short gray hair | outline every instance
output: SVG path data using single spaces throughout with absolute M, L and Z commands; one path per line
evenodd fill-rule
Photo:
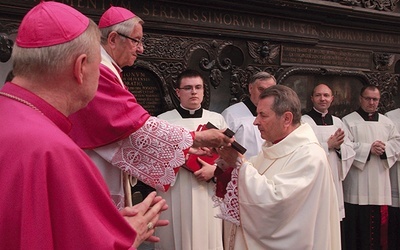
M 274 97 L 274 101 L 273 105 L 271 109 L 275 112 L 277 116 L 282 116 L 286 112 L 291 112 L 293 115 L 293 119 L 292 124 L 294 125 L 299 124 L 302 116 L 301 111 L 301 104 L 298 96 L 295 91 L 290 88 L 286 86 L 280 85 L 274 85 L 264 90 L 260 95 L 260 100 L 271 96 Z
M 101 43 L 102 45 L 106 45 L 109 34 L 113 31 L 126 35 L 127 35 L 131 34 L 135 26 L 135 25 L 139 24 L 143 25 L 145 23 L 144 22 L 140 17 L 136 16 L 135 17 L 114 25 L 100 29 L 101 35 Z
M 275 82 L 276 84 L 276 80 L 275 77 L 271 74 L 267 72 L 263 71 L 259 71 L 261 72 L 256 73 L 250 77 L 249 82 L 249 84 L 253 84 L 254 83 L 258 80 L 264 80 L 273 79 Z

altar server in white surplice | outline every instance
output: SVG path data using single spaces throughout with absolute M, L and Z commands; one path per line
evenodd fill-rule
M 311 127 L 307 124 L 301 124 L 301 105 L 297 95 L 292 89 L 282 85 L 275 85 L 264 90 L 261 94 L 257 109 L 258 114 L 254 122 L 258 127 L 265 142 L 258 155 L 248 160 L 231 148 L 224 147 L 218 151 L 223 161 L 218 161 L 218 166 L 226 172 L 234 165 L 225 193 L 219 189 L 221 179 L 217 178 L 216 199 L 219 203 L 221 210 L 221 217 L 235 224 L 229 244 L 225 249 L 244 250 L 311 249 L 336 250 L 341 249 L 340 241 L 339 216 L 337 197 L 328 160 Z
M 193 172 L 183 168 L 179 171 L 176 181 L 168 192 L 161 194 L 169 206 L 169 210 L 162 214 L 163 218 L 170 220 L 170 225 L 163 230 L 161 228 L 156 230 L 156 235 L 160 237 L 161 241 L 156 244 L 156 249 L 171 250 L 223 250 L 222 237 L 222 220 L 215 217 L 219 213 L 219 209 L 214 207 L 212 199 L 215 183 L 209 180 L 214 178 L 215 165 L 205 164 L 200 170 Z M 180 125 L 190 130 L 196 130 L 198 126 L 210 122 L 220 129 L 227 127 L 223 117 L 218 113 L 209 111 L 201 107 L 204 95 L 204 80 L 200 73 L 194 70 L 187 69 L 178 76 L 176 86 L 176 93 L 180 101 L 180 106 L 175 109 L 159 115 L 159 118 L 167 121 L 172 124 Z
M 341 221 L 345 216 L 344 204 L 343 197 L 343 187 L 342 182 L 345 178 L 351 166 L 355 156 L 355 152 L 353 149 L 353 145 L 348 136 L 349 133 L 343 123 L 339 118 L 328 113 L 329 108 L 334 99 L 331 88 L 324 84 L 318 84 L 313 90 L 311 97 L 311 100 L 313 104 L 313 109 L 304 115 L 302 117 L 302 121 L 309 124 L 312 128 L 317 137 L 318 140 L 327 155 L 330 166 L 331 166 L 333 178 L 338 196 L 339 210 Z
M 244 146 L 247 150 L 245 154 L 246 158 L 250 158 L 250 157 L 258 154 L 264 141 L 261 137 L 259 130 L 253 123 L 257 114 L 256 109 L 260 93 L 265 89 L 276 84 L 276 81 L 274 76 L 266 72 L 257 72 L 250 78 L 248 87 L 249 93 L 249 97 L 247 97 L 242 101 L 232 105 L 227 108 L 221 113 L 227 123 L 229 128 L 235 133 L 235 138 L 237 142 Z
M 393 249 L 397 249 L 400 245 L 400 239 L 399 235 L 400 229 L 400 201 L 399 197 L 400 185 L 400 159 L 399 157 L 394 166 L 390 168 L 391 196 L 392 194 L 392 205 L 388 209 L 389 216 L 388 223 L 388 249 L 392 250 Z M 390 118 L 394 123 L 396 127 L 398 132 L 400 132 L 400 108 L 398 108 L 393 110 L 386 113 L 386 116 Z M 396 150 L 400 155 L 400 147 Z
M 342 120 L 350 132 L 350 139 L 353 143 L 356 156 L 352 166 L 343 183 L 346 216 L 343 221 L 346 238 L 346 249 L 381 249 L 380 247 L 387 244 L 387 236 L 386 232 L 387 224 L 387 206 L 392 204 L 389 170 L 396 162 L 400 146 L 400 136 L 393 122 L 385 116 L 377 112 L 379 101 L 381 96 L 378 88 L 373 85 L 366 85 L 361 90 L 359 98 L 360 104 L 359 109 L 345 116 Z

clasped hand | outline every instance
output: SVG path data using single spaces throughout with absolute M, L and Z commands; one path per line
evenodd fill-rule
M 383 154 L 385 151 L 385 143 L 382 142 L 382 141 L 376 140 L 378 141 L 373 142 L 371 146 L 371 153 L 379 156 Z
M 338 128 L 333 135 L 331 135 L 327 142 L 328 144 L 328 148 L 331 149 L 340 149 L 341 144 L 344 142 L 345 133 L 344 132 L 342 129 Z
M 127 221 L 136 232 L 137 236 L 133 245 L 136 249 L 143 241 L 157 242 L 161 239 L 153 235 L 156 227 L 165 226 L 169 224 L 169 220 L 159 220 L 160 213 L 168 209 L 166 202 L 162 197 L 156 196 L 156 192 L 151 192 L 142 202 L 134 206 L 130 207 L 126 207 L 120 211 L 121 214 Z

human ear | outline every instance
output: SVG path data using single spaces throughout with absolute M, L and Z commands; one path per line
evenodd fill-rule
M 177 88 L 176 87 L 175 92 L 178 98 L 180 98 L 180 90 L 181 89 Z
M 282 118 L 283 120 L 283 122 L 285 127 L 287 127 L 291 125 L 293 120 L 293 114 L 291 112 L 287 111 L 283 114 Z
M 118 35 L 115 31 L 114 31 L 110 32 L 110 33 L 107 38 L 107 41 L 108 45 L 112 47 L 113 48 L 115 48 L 116 44 L 116 40 Z
M 87 55 L 85 54 L 80 54 L 76 59 L 74 65 L 74 75 L 79 84 L 82 84 L 84 80 L 84 72 L 87 61 Z

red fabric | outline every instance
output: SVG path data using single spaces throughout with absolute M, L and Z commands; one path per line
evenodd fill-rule
M 219 158 L 219 155 L 216 153 L 212 153 L 212 155 L 201 155 L 203 156 L 195 155 L 193 154 L 189 155 L 188 159 L 185 164 L 184 167 L 190 171 L 193 172 L 195 172 L 201 169 L 202 168 L 202 164 L 198 161 L 198 158 L 201 159 L 207 163 L 211 165 L 214 165 L 217 158 Z
M 217 167 L 214 174 L 216 178 L 216 196 L 220 198 L 224 198 L 225 193 L 226 195 L 227 189 L 226 191 L 227 186 L 231 179 L 231 175 L 234 168 L 232 167 L 231 167 L 224 171 Z
M 66 117 L 49 105 L 29 92 L 7 82 L 2 91 L 21 97 L 40 109 L 41 113 L 22 103 L 4 96 L 0 96 L 0 139 L 1 143 L 0 158 L 0 181 L 1 185 L 0 194 L 0 240 L 2 249 L 67 249 L 125 249 L 132 248 L 136 233 L 119 213 L 110 198 L 106 184 L 97 169 L 86 155 L 60 128 L 67 131 L 69 127 L 69 123 Z
M 380 246 L 381 244 L 381 250 L 387 250 L 388 248 L 388 206 L 386 205 L 382 205 L 381 207 L 380 205 L 381 221 L 381 225 L 380 229 L 381 233 Z
M 186 163 L 183 166 L 188 170 L 192 172 L 195 172 L 201 169 L 202 168 L 202 164 L 197 160 L 199 158 L 206 162 L 207 163 L 212 165 L 215 164 L 215 160 L 220 156 L 216 153 L 212 153 L 211 155 L 205 155 L 201 156 L 192 154 L 188 156 Z M 205 124 L 201 125 L 199 125 L 196 131 L 208 130 Z M 194 141 L 194 138 L 195 132 L 192 132 L 192 137 Z
M 112 71 L 102 64 L 100 70 L 99 86 L 96 94 L 93 100 L 89 103 L 87 107 L 73 114 L 69 118 L 73 125 L 70 134 L 71 138 L 82 148 L 87 149 L 92 149 L 118 141 L 127 137 L 141 127 L 151 115 L 139 104 L 138 104 L 135 97 L 127 90 L 122 87 L 118 79 Z

